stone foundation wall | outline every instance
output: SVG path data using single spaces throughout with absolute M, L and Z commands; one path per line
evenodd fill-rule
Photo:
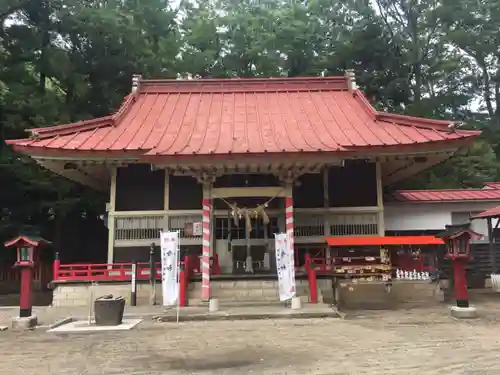
M 340 281 L 336 291 L 336 297 L 341 307 L 349 309 L 371 309 L 375 308 L 384 309 L 434 304 L 439 303 L 436 294 L 436 284 L 426 281 L 394 281 L 391 290 L 388 294 L 383 284 L 363 284 L 346 281 Z M 211 283 L 213 296 L 220 299 L 222 304 L 229 302 L 236 303 L 258 303 L 279 302 L 277 280 L 215 280 Z M 53 294 L 53 306 L 59 307 L 78 306 L 89 306 L 89 284 L 78 283 L 64 284 L 56 284 Z M 130 302 L 131 287 L 129 283 L 103 283 L 93 287 L 93 298 L 108 294 L 124 297 L 128 306 Z M 334 299 L 334 291 L 331 280 L 325 279 L 318 279 L 318 302 L 333 303 Z M 188 300 L 189 305 L 193 306 L 201 303 L 201 282 L 193 282 L 189 283 Z M 137 305 L 149 305 L 151 289 L 148 283 L 138 283 L 137 288 Z M 308 281 L 297 279 L 297 294 L 305 302 L 309 302 L 309 296 Z M 157 282 L 156 287 L 156 301 L 160 304 L 162 299 L 161 282 Z
M 328 304 L 333 304 L 334 302 L 334 295 L 333 284 L 331 279 L 319 279 L 317 280 L 318 298 L 318 302 L 322 302 Z
M 349 281 L 339 281 L 336 291 L 339 306 L 346 309 L 389 309 L 405 307 L 407 308 L 412 307 L 436 304 L 440 303 L 436 291 L 436 284 L 429 281 L 393 281 L 390 292 L 386 291 L 385 284 L 381 283 L 353 283 Z
M 105 283 L 90 287 L 89 284 L 79 284 L 75 283 L 67 284 L 57 284 L 53 291 L 53 300 L 52 305 L 56 307 L 87 306 L 89 305 L 90 292 L 89 288 L 93 288 L 93 298 L 109 294 L 116 296 L 122 296 L 126 299 L 126 304 L 130 306 L 131 287 L 130 283 Z M 151 286 L 147 283 L 138 283 L 136 292 L 137 300 L 137 305 L 146 305 L 150 303 Z M 157 302 L 161 302 L 161 282 L 156 284 L 156 298 Z
M 277 280 L 250 280 L 213 280 L 211 283 L 211 292 L 213 297 L 219 299 L 221 304 L 236 303 L 268 303 L 279 302 L 278 284 Z M 201 283 L 191 283 L 189 286 L 188 298 L 190 306 L 202 304 L 201 295 Z M 296 279 L 296 288 L 297 296 L 301 297 L 302 301 L 305 303 L 309 302 L 309 291 L 308 280 Z
M 277 280 L 213 280 L 211 284 L 213 297 L 220 299 L 222 304 L 229 302 L 240 303 L 254 303 L 279 302 L 278 287 Z M 80 284 L 76 283 L 66 284 L 61 283 L 56 285 L 53 294 L 53 306 L 59 307 L 76 306 L 88 306 L 90 297 L 89 284 L 85 282 Z M 128 306 L 130 303 L 131 288 L 130 283 L 104 283 L 93 286 L 93 298 L 108 294 L 124 297 Z M 190 282 L 188 292 L 188 305 L 195 306 L 201 304 L 201 282 Z M 137 305 L 146 305 L 150 303 L 150 295 L 151 289 L 148 283 L 139 283 L 137 286 Z M 308 280 L 296 280 L 297 286 L 297 295 L 303 298 L 303 302 L 309 302 Z M 162 297 L 161 282 L 157 282 L 156 287 L 156 299 L 157 303 L 161 303 Z M 317 280 L 323 284 L 328 283 L 329 280 Z M 318 294 L 319 302 L 321 302 L 321 289 Z

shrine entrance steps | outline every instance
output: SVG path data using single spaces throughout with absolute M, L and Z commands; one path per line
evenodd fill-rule
M 270 279 L 265 280 L 261 279 L 243 279 L 237 280 L 211 280 L 211 294 L 213 298 L 217 298 L 221 306 L 263 305 L 284 304 L 279 300 L 278 285 L 278 281 Z M 201 282 L 194 281 L 189 283 L 188 298 L 188 306 L 196 306 L 204 304 L 201 298 Z M 303 303 L 308 303 L 310 298 L 308 281 L 298 279 L 296 283 L 297 294 L 301 299 Z

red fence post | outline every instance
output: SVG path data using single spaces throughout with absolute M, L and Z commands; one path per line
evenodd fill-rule
M 219 275 L 221 274 L 221 270 L 220 269 L 218 255 L 215 253 L 213 256 L 212 274 L 215 275 Z
M 185 255 L 183 262 L 181 266 L 181 271 L 179 277 L 179 283 L 180 281 L 179 289 L 180 287 L 179 296 L 179 304 L 182 308 L 183 307 L 187 306 L 187 300 L 189 276 L 189 257 Z
M 56 252 L 53 264 L 53 280 L 58 280 L 59 271 L 60 265 L 59 254 L 60 253 Z
M 311 260 L 311 256 L 308 252 L 305 257 L 305 263 L 307 275 L 308 277 L 309 287 L 310 303 L 317 303 L 317 288 L 316 271 L 314 267 L 314 265 Z
M 312 266 L 309 275 L 310 298 L 310 303 L 317 303 L 318 298 L 317 297 L 317 282 L 316 271 Z
M 186 267 L 185 262 L 184 262 L 180 264 L 179 281 L 179 306 L 183 308 L 186 304 Z

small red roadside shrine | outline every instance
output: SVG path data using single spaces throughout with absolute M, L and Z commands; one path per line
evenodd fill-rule
M 438 234 L 437 236 L 443 239 L 447 247 L 445 258 L 451 260 L 453 264 L 454 288 L 457 308 L 469 308 L 469 300 L 467 290 L 467 284 L 465 266 L 467 262 L 471 259 L 470 248 L 470 239 L 478 239 L 482 237 L 482 235 L 471 230 L 468 225 L 449 225 L 444 232 Z
M 5 248 L 15 247 L 17 252 L 17 261 L 13 266 L 20 269 L 21 276 L 20 305 L 19 318 L 28 318 L 32 316 L 32 296 L 33 274 L 33 270 L 35 263 L 39 256 L 40 248 L 50 243 L 35 233 L 28 233 L 27 232 L 19 235 L 11 240 L 4 243 Z

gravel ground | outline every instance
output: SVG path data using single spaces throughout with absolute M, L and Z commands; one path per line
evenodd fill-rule
M 401 374 L 449 375 L 454 374 L 500 374 L 500 336 L 497 331 L 500 320 L 500 304 L 488 302 L 481 305 L 482 318 L 472 321 L 457 321 L 449 317 L 446 307 L 400 311 L 380 311 L 349 314 L 345 320 L 337 319 L 281 320 L 207 322 L 161 323 L 146 320 L 133 330 L 124 332 L 107 332 L 80 334 L 50 334 L 40 330 L 26 333 L 0 332 L 0 374 L 74 375 L 85 374 L 167 375 L 174 374 L 288 374 L 334 375 L 347 374 L 378 374 L 382 375 Z

